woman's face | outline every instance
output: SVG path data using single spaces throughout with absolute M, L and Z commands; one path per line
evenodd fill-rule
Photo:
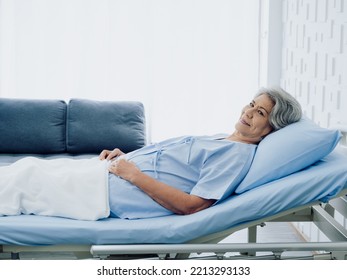
M 273 101 L 269 98 L 267 94 L 262 94 L 254 99 L 252 102 L 243 108 L 240 119 L 235 126 L 236 130 L 244 137 L 248 139 L 252 139 L 256 142 L 260 142 L 261 138 L 270 133 L 273 129 L 269 123 L 269 115 L 274 105 Z

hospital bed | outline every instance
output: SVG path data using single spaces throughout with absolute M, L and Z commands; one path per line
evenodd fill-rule
M 283 258 L 285 252 L 292 251 L 319 252 L 311 258 L 347 259 L 347 229 L 334 219 L 336 212 L 347 218 L 347 154 L 344 147 L 346 140 L 346 130 L 340 127 L 343 136 L 340 145 L 336 148 L 336 138 L 330 145 L 325 156 L 304 167 L 298 165 L 299 171 L 288 170 L 289 174 L 285 175 L 272 171 L 271 177 L 277 174 L 278 178 L 256 185 L 252 189 L 247 189 L 252 183 L 247 183 L 245 187 L 217 205 L 194 214 L 185 216 L 175 215 L 146 219 L 129 220 L 114 218 L 108 218 L 96 221 L 86 221 L 44 216 L 26 215 L 0 217 L 0 253 L 11 254 L 12 259 L 20 258 L 21 254 L 27 252 L 47 252 L 52 253 L 71 252 L 78 258 L 95 258 L 99 259 L 120 258 L 157 258 L 162 259 L 199 258 L 215 258 L 219 259 L 234 258 Z M 282 222 L 305 221 L 313 222 L 330 240 L 330 242 L 275 243 L 257 243 L 257 228 L 268 222 Z M 226 237 L 242 229 L 248 229 L 248 243 L 219 243 Z M 21 154 L 6 154 L 0 155 L 0 163 L 7 164 L 25 156 Z M 73 155 L 77 157 L 87 157 L 92 155 L 86 153 Z M 63 156 L 59 154 L 51 154 L 44 157 L 53 158 Z M 320 146 L 315 155 L 325 149 Z M 305 140 L 306 135 L 299 135 Z M 272 141 L 270 147 L 275 148 Z M 282 137 L 289 137 L 286 133 Z M 301 147 L 306 151 L 308 147 Z M 287 164 L 290 168 L 294 164 Z

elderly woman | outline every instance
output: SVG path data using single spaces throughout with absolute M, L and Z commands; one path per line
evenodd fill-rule
M 123 218 L 145 218 L 173 214 L 190 214 L 207 208 L 230 195 L 235 187 L 241 182 L 249 169 L 258 143 L 270 133 L 300 120 L 302 115 L 300 104 L 289 94 L 282 89 L 262 88 L 250 103 L 243 108 L 239 121 L 236 123 L 234 132 L 226 136 L 183 137 L 171 139 L 145 147 L 130 153 L 125 154 L 117 148 L 112 151 L 106 150 L 102 151 L 99 157 L 102 160 L 109 160 L 109 187 L 111 215 Z

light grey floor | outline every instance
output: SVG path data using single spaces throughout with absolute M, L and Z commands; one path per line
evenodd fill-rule
M 274 223 L 268 222 L 263 227 L 257 226 L 257 241 L 262 243 L 271 242 L 300 242 L 304 241 L 303 237 L 300 235 L 292 224 L 288 222 L 278 222 Z M 242 242 L 247 242 L 247 230 L 246 229 L 237 232 L 231 235 L 222 241 L 223 242 L 235 243 Z
M 280 243 L 301 242 L 305 242 L 304 238 L 296 229 L 290 222 L 279 222 L 275 223 L 267 222 L 264 227 L 257 226 L 257 243 Z M 222 241 L 221 243 L 247 243 L 247 228 L 231 235 Z M 298 257 L 304 257 L 311 256 L 313 252 L 284 252 L 281 256 L 285 258 Z M 261 253 L 257 253 L 257 256 L 261 256 L 273 254 L 270 252 L 263 252 Z M 236 255 L 234 254 L 228 254 L 231 255 Z
M 278 222 L 276 223 L 266 223 L 266 226 L 262 227 L 258 227 L 258 242 L 266 243 L 267 242 L 302 242 L 303 240 L 302 236 L 298 233 L 291 223 L 284 222 L 280 223 Z M 70 253 L 56 253 L 52 254 L 42 253 L 21 253 L 20 256 L 21 259 L 36 259 L 40 260 L 53 259 L 75 259 L 74 255 Z M 247 242 L 247 230 L 242 230 L 235 233 L 223 240 L 222 242 L 231 243 L 243 243 Z M 0 259 L 10 259 L 10 254 L 0 254 Z M 299 253 L 304 256 L 311 253 Z M 291 252 L 287 253 L 290 257 Z M 268 253 L 263 253 L 260 255 L 264 255 Z

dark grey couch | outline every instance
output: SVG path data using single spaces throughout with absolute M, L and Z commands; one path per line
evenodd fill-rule
M 96 101 L 81 99 L 72 99 L 67 103 L 61 100 L 10 99 L 0 98 L 0 154 L 42 154 L 42 155 L 67 153 L 72 155 L 81 154 L 94 154 L 99 153 L 104 149 L 112 149 L 116 147 L 126 152 L 132 151 L 145 145 L 146 141 L 144 107 L 140 102 L 124 102 Z

